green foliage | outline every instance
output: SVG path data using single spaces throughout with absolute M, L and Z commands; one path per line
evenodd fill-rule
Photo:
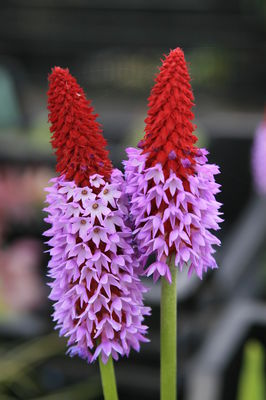
M 95 385 L 95 380 L 90 379 L 92 380 L 88 381 L 66 387 L 61 390 L 55 391 L 54 393 L 44 396 L 33 399 L 36 400 L 74 400 L 72 399 L 79 400 L 92 400 L 98 397 L 101 393 L 101 387 L 97 382 Z
M 88 380 L 73 384 L 68 385 L 56 390 L 51 393 L 44 395 L 44 390 L 39 381 L 38 367 L 56 357 L 64 355 L 66 348 L 66 342 L 63 338 L 59 338 L 57 333 L 52 333 L 47 335 L 27 342 L 20 345 L 13 346 L 12 349 L 8 349 L 0 348 L 0 400 L 13 400 L 17 399 L 26 400 L 30 399 L 39 400 L 91 400 L 99 398 L 101 391 L 100 381 L 98 376 L 91 376 Z
M 245 346 L 244 353 L 244 359 L 240 378 L 238 394 L 237 400 L 265 400 L 266 389 L 264 379 L 264 347 L 258 342 L 253 340 L 248 342 Z

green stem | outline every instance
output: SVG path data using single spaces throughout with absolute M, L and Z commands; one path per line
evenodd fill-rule
M 106 364 L 105 365 L 102 361 L 101 356 L 99 356 L 99 362 L 101 377 L 103 392 L 104 396 L 104 400 L 118 400 L 118 395 L 117 391 L 115 374 L 112 357 L 110 356 Z
M 174 256 L 170 262 L 170 269 L 172 280 L 171 284 L 164 278 L 162 278 L 161 285 L 161 339 L 161 400 L 176 400 L 176 389 L 177 367 L 177 270 L 174 264 Z

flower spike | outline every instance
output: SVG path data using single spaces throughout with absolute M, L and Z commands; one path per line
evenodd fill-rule
M 68 337 L 69 355 L 78 355 L 92 363 L 99 355 L 105 364 L 109 357 L 117 358 L 129 354 L 131 348 L 139 350 L 141 342 L 145 342 L 147 328 L 143 323 L 144 316 L 149 314 L 150 310 L 143 305 L 143 294 L 146 290 L 137 276 L 138 264 L 132 245 L 132 232 L 130 227 L 126 196 L 124 192 L 124 182 L 121 172 L 113 168 L 105 148 L 106 144 L 92 108 L 86 99 L 83 91 L 67 70 L 55 66 L 49 78 L 48 104 L 52 135 L 52 146 L 56 149 L 58 177 L 51 179 L 52 186 L 47 189 L 48 216 L 46 220 L 52 227 L 44 234 L 49 237 L 51 259 L 49 263 L 49 275 L 52 279 L 50 299 L 54 301 L 54 312 L 53 316 L 61 335 Z
M 164 59 L 150 96 L 148 115 L 146 119 L 145 136 L 136 149 L 132 148 L 127 148 L 128 160 L 124 162 L 127 190 L 131 203 L 131 215 L 135 222 L 135 237 L 140 253 L 139 260 L 144 266 L 149 255 L 155 254 L 157 260 L 144 271 L 148 276 L 152 275 L 155 281 L 161 276 L 165 276 L 167 280 L 172 280 L 167 260 L 174 257 L 174 264 L 182 269 L 185 264 L 189 266 L 188 271 L 189 275 L 194 272 L 201 278 L 208 268 L 217 268 L 216 262 L 213 256 L 214 251 L 213 246 L 221 243 L 210 231 L 219 229 L 220 215 L 219 209 L 221 204 L 216 201 L 215 196 L 219 191 L 219 185 L 215 182 L 214 175 L 219 173 L 219 167 L 207 163 L 207 151 L 196 147 L 197 138 L 193 133 L 195 127 L 192 122 L 194 116 L 191 110 L 193 105 L 193 96 L 190 84 L 190 79 L 183 52 L 180 48 L 176 48 Z
M 266 110 L 264 119 L 259 125 L 256 131 L 252 151 L 252 165 L 254 184 L 256 191 L 260 194 L 266 196 Z

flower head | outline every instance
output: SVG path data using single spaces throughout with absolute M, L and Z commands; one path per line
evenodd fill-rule
M 143 305 L 143 294 L 146 290 L 140 281 L 138 275 L 138 263 L 133 249 L 131 228 L 127 222 L 129 218 L 123 179 L 121 172 L 112 168 L 105 149 L 105 142 L 100 133 L 98 125 L 82 90 L 67 70 L 56 67 L 50 76 L 49 105 L 53 136 L 52 142 L 57 151 L 59 177 L 52 179 L 46 200 L 48 216 L 46 220 L 52 227 L 44 233 L 49 239 L 51 259 L 49 263 L 49 275 L 52 279 L 50 299 L 54 301 L 54 312 L 53 316 L 61 335 L 68 337 L 69 355 L 77 355 L 92 362 L 100 355 L 105 363 L 110 355 L 117 360 L 119 355 L 128 355 L 131 348 L 139 351 L 140 343 L 147 341 L 145 336 L 147 328 L 143 323 L 144 316 L 149 314 L 150 310 Z
M 149 108 L 146 120 L 145 135 L 139 145 L 139 149 L 127 148 L 128 159 L 125 163 L 126 191 L 130 197 L 131 207 L 131 214 L 135 223 L 135 238 L 139 248 L 139 260 L 144 266 L 148 256 L 152 254 L 156 254 L 156 261 L 146 269 L 145 274 L 153 276 L 156 281 L 160 276 L 165 276 L 170 282 L 171 278 L 169 268 L 166 262 L 168 257 L 175 257 L 175 265 L 182 269 L 185 264 L 189 265 L 189 275 L 194 271 L 201 278 L 203 273 L 209 268 L 217 268 L 216 262 L 213 256 L 214 250 L 212 245 L 220 245 L 219 240 L 209 231 L 219 229 L 218 223 L 222 221 L 219 215 L 220 204 L 216 201 L 215 196 L 219 191 L 219 187 L 213 176 L 220 172 L 217 166 L 207 164 L 207 156 L 208 152 L 204 149 L 198 149 L 195 145 L 197 139 L 193 132 L 195 128 L 192 122 L 194 117 L 191 110 L 193 105 L 193 96 L 190 84 L 190 79 L 182 50 L 178 48 L 170 52 L 164 60 L 149 99 Z
M 252 152 L 252 165 L 254 181 L 255 187 L 258 192 L 263 195 L 266 195 L 266 117 L 263 122 L 259 125 L 256 131 Z

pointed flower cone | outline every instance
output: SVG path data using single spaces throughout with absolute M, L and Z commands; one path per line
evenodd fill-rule
M 140 252 L 139 260 L 144 266 L 148 256 L 155 253 L 156 261 L 148 267 L 145 272 L 148 276 L 152 275 L 155 281 L 162 275 L 171 281 L 171 275 L 167 262 L 167 258 L 175 257 L 174 264 L 181 269 L 187 264 L 189 276 L 194 272 L 201 278 L 208 268 L 217 268 L 216 262 L 213 256 L 214 251 L 213 246 L 221 243 L 210 231 L 219 229 L 220 215 L 219 209 L 221 204 L 216 201 L 215 196 L 219 191 L 219 186 L 215 181 L 214 176 L 219 173 L 219 167 L 207 163 L 207 151 L 196 147 L 197 138 L 193 133 L 195 127 L 192 122 L 194 117 L 192 112 L 193 96 L 190 83 L 190 79 L 183 52 L 180 48 L 176 48 L 164 59 L 150 96 L 148 104 L 149 108 L 146 120 L 145 135 L 137 149 L 127 148 L 128 159 L 125 163 L 125 175 L 127 187 L 127 191 L 131 201 L 131 215 L 135 222 L 136 241 Z
M 124 192 L 124 182 L 121 172 L 113 168 L 105 148 L 106 144 L 92 108 L 83 91 L 67 70 L 55 66 L 49 78 L 48 107 L 50 112 L 49 119 L 51 123 L 52 145 L 56 152 L 58 177 L 51 179 L 52 186 L 47 188 L 48 194 L 46 200 L 48 204 L 46 210 L 49 216 L 45 219 L 52 227 L 44 234 L 51 238 L 48 242 L 50 248 L 49 276 L 52 280 L 50 299 L 54 301 L 54 312 L 53 317 L 62 336 L 67 336 L 70 356 L 77 355 L 92 363 L 99 355 L 105 364 L 109 357 L 128 356 L 131 348 L 139 350 L 141 342 L 145 342 L 147 328 L 143 323 L 144 316 L 149 314 L 150 310 L 143 305 L 143 294 L 146 290 L 138 278 L 138 262 L 134 253 L 131 240 L 132 234 L 129 222 L 127 203 L 127 197 Z
M 100 125 L 96 120 L 97 114 L 93 113 L 93 108 L 90 103 L 86 98 L 83 90 L 77 83 L 76 79 L 69 73 L 68 69 L 63 69 L 59 67 L 55 67 L 49 77 L 48 104 L 49 116 L 49 120 L 51 124 L 50 130 L 52 134 L 52 146 L 55 150 L 57 158 L 57 165 L 56 169 L 61 175 L 65 175 L 65 180 L 74 181 L 80 187 L 89 185 L 90 177 L 97 173 L 108 181 L 110 177 L 112 169 L 112 165 L 108 157 L 108 152 L 106 149 L 106 142 L 101 133 Z

